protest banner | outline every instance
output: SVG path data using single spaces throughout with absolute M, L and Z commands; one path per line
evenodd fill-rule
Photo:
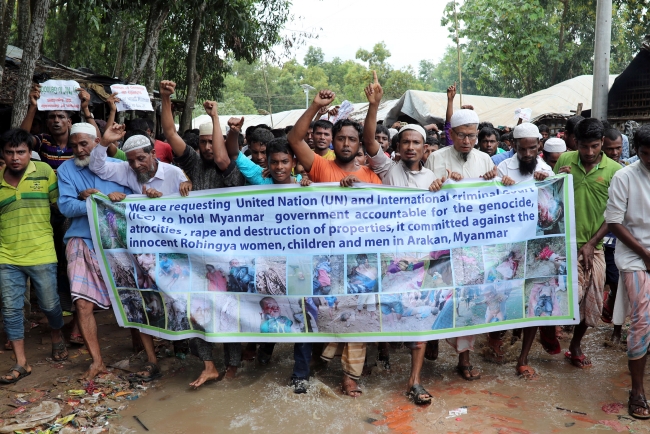
M 41 111 L 61 110 L 70 111 L 76 111 L 80 110 L 81 102 L 78 96 L 79 83 L 72 80 L 48 80 L 40 84 L 40 97 L 37 101 L 37 108 Z
M 118 112 L 130 110 L 149 111 L 153 111 L 153 109 L 149 95 L 149 94 L 145 86 L 139 85 L 132 85 L 112 84 L 111 89 L 112 93 L 117 93 L 117 97 L 120 101 L 115 103 Z
M 116 204 L 104 196 L 95 194 L 87 203 L 93 241 L 119 324 L 170 339 L 198 337 L 215 342 L 413 341 L 451 337 L 529 326 L 579 323 L 572 177 L 561 175 L 537 183 L 530 181 L 507 188 L 497 182 L 449 182 L 438 192 L 363 184 L 362 188 L 342 188 L 330 183 L 309 187 L 275 185 L 201 191 L 184 198 L 176 195 L 154 199 L 135 194 Z

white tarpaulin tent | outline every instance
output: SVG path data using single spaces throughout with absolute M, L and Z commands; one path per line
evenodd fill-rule
M 590 110 L 592 101 L 593 75 L 582 75 L 565 81 L 508 103 L 478 115 L 481 121 L 489 121 L 495 126 L 514 126 L 518 123 L 514 117 L 515 109 L 520 108 L 532 108 L 532 121 L 548 115 L 573 116 L 571 110 L 575 111 L 579 103 L 583 103 L 583 110 Z M 609 87 L 611 88 L 617 75 L 609 75 Z
M 409 90 L 396 102 L 388 112 L 385 119 L 385 125 L 390 125 L 399 120 L 400 116 L 407 116 L 413 119 L 422 125 L 444 122 L 445 115 L 447 107 L 447 97 L 446 93 Z M 484 113 L 517 100 L 508 98 L 479 96 L 473 95 L 463 95 L 463 105 L 472 105 L 482 120 Z M 457 95 L 454 102 L 454 110 L 460 109 L 460 97 Z

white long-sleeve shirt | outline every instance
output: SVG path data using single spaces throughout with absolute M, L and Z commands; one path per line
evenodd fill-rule
M 188 180 L 182 170 L 175 166 L 162 162 L 158 161 L 158 168 L 153 178 L 143 185 L 139 183 L 137 177 L 136 172 L 132 170 L 128 162 L 115 162 L 107 161 L 107 147 L 98 145 L 91 151 L 89 169 L 102 179 L 106 181 L 112 181 L 120 185 L 128 187 L 136 194 L 141 194 L 143 186 L 154 189 L 162 193 L 164 196 L 172 194 L 179 193 L 179 187 L 181 183 Z
M 517 154 L 501 162 L 497 167 L 499 177 L 507 176 L 513 179 L 517 183 L 533 179 L 534 173 L 526 175 L 522 175 L 519 169 L 519 160 Z M 542 172 L 549 176 L 553 176 L 554 174 L 553 170 L 539 155 L 537 158 L 537 165 L 534 172 Z
M 456 172 L 462 175 L 463 179 L 474 178 L 479 178 L 494 168 L 495 166 L 491 158 L 486 153 L 473 149 L 469 152 L 466 162 L 459 152 L 455 150 L 453 146 L 448 146 L 430 154 L 424 166 L 434 173 L 436 178 L 448 177 L 447 168 L 452 172 Z

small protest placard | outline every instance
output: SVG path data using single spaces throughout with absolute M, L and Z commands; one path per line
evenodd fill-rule
M 515 120 L 522 119 L 524 123 L 525 122 L 530 122 L 530 121 L 532 117 L 532 109 L 528 108 L 524 108 L 524 109 L 519 108 L 515 110 Z
M 146 87 L 139 85 L 127 85 L 115 84 L 110 86 L 113 93 L 117 93 L 117 97 L 121 101 L 116 103 L 117 111 L 137 110 L 144 111 L 154 111 Z
M 40 84 L 41 88 L 40 90 L 41 94 L 37 102 L 37 106 L 39 110 L 44 111 L 57 110 L 76 111 L 80 110 L 81 103 L 78 94 L 77 90 L 80 86 L 78 82 L 71 80 L 49 80 Z

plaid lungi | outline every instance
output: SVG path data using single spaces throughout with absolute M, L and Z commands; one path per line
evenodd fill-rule
M 73 302 L 81 298 L 89 301 L 95 304 L 102 309 L 108 309 L 111 305 L 107 288 L 103 280 L 97 259 L 94 251 L 88 247 L 82 238 L 71 238 L 68 242 L 66 247 L 67 269 L 68 276 L 70 283 L 70 290 Z

